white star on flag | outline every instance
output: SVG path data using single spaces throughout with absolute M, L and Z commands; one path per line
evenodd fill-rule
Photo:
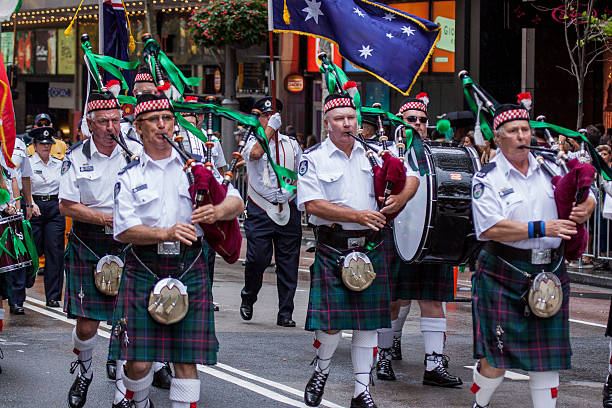
M 362 48 L 358 51 L 360 52 L 360 56 L 367 60 L 368 57 L 372 55 L 373 49 L 368 45 L 369 46 L 362 45 Z
M 395 37 L 393 36 L 392 33 L 387 33 L 386 36 L 390 39 Z
M 317 2 L 317 0 L 305 0 L 307 7 L 301 10 L 307 13 L 307 16 L 305 17 L 305 21 L 307 21 L 311 18 L 315 20 L 316 24 L 319 24 L 318 18 L 319 16 L 323 16 L 324 14 L 320 11 L 321 3 Z
M 395 19 L 395 15 L 392 13 L 386 13 L 384 17 L 382 17 L 386 20 L 391 21 Z
M 410 27 L 403 26 L 402 28 L 402 32 L 406 34 L 410 37 L 410 36 L 415 34 L 415 30 L 414 30 Z
M 358 15 L 363 18 L 364 16 L 365 18 L 365 15 L 361 10 L 356 7 L 354 7 L 354 13 Z

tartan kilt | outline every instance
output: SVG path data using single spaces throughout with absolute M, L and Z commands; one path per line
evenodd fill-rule
M 521 369 L 529 371 L 541 371 L 564 370 L 571 368 L 571 350 L 569 332 L 569 310 L 570 286 L 564 263 L 555 272 L 562 284 L 564 298 L 560 311 L 550 318 L 540 318 L 532 314 L 525 316 L 525 305 L 520 298 L 528 288 L 528 278 L 500 262 L 496 256 L 482 249 L 479 255 L 475 272 L 472 279 L 472 300 L 474 351 L 474 357 L 479 359 L 484 357 L 493 366 L 500 369 Z M 530 273 L 536 273 L 541 271 L 542 266 L 513 260 L 512 265 L 517 268 Z M 501 337 L 503 344 L 502 350 L 499 349 L 496 335 L 497 325 L 501 326 L 503 333 Z
M 123 258 L 123 251 L 126 245 L 113 239 L 113 235 L 105 234 L 102 226 L 74 222 L 69 236 L 65 256 L 65 268 L 66 278 L 64 310 L 70 318 L 83 317 L 99 321 L 107 321 L 112 319 L 115 301 L 115 297 L 103 294 L 96 288 L 94 278 L 94 270 L 99 260 L 96 256 L 102 257 L 108 254 L 112 254 Z M 95 255 L 78 240 L 75 235 L 93 251 Z
M 213 365 L 217 362 L 218 343 L 215 331 L 211 284 L 207 270 L 207 260 L 199 246 L 187 250 L 184 264 L 186 268 L 192 265 L 188 272 L 180 279 L 187 287 L 189 299 L 189 308 L 184 320 L 170 325 L 161 324 L 152 319 L 148 311 L 149 296 L 158 279 L 144 268 L 136 256 L 161 279 L 170 276 L 177 278 L 183 274 L 178 265 L 183 256 L 170 256 L 158 255 L 155 250 L 140 250 L 130 249 L 126 254 L 125 265 L 113 318 L 113 327 L 110 345 L 109 358 L 133 361 L 150 361 Z M 125 319 L 129 341 L 127 345 L 115 335 L 115 328 L 121 319 Z
M 403 261 L 397 251 L 394 240 L 393 229 L 387 225 L 383 232 L 385 240 L 385 246 L 386 256 L 389 261 L 389 281 L 392 301 L 403 300 L 417 300 L 454 301 L 454 276 L 453 267 L 447 264 L 415 263 L 408 263 Z
M 387 270 L 388 260 L 385 260 L 384 241 L 378 247 L 367 253 L 376 274 L 376 278 L 368 288 L 360 292 L 350 290 L 343 284 L 339 271 L 337 276 L 334 270 L 339 254 L 325 247 L 317 246 L 314 261 L 310 268 L 310 274 L 311 282 L 305 330 L 372 330 L 391 327 L 390 314 L 390 299 Z

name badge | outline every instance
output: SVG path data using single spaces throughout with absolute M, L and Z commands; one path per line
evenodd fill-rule
M 514 189 L 512 188 L 501 188 L 501 189 L 499 193 L 500 197 L 502 197 L 502 198 L 514 192 Z
M 157 251 L 158 255 L 180 255 L 180 242 L 161 242 L 159 243 L 158 244 L 158 249 Z
M 94 170 L 94 169 L 93 165 L 90 165 L 86 164 L 80 167 L 80 172 L 90 172 Z
M 41 174 L 43 173 L 42 170 L 33 170 L 33 173 L 36 174 Z
M 142 184 L 132 189 L 133 193 L 135 193 L 143 190 L 148 188 L 147 184 Z

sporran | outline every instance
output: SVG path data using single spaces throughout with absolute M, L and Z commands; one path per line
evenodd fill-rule
M 528 302 L 529 307 L 532 313 L 541 318 L 548 318 L 553 316 L 560 310 L 563 300 L 563 293 L 560 279 L 554 274 L 550 272 L 542 272 L 536 275 L 529 287 Z
M 346 255 L 344 259 L 341 271 L 342 280 L 345 286 L 350 290 L 359 292 L 368 288 L 376 278 L 376 274 L 371 261 L 367 255 L 361 252 L 353 251 Z
M 189 302 L 187 288 L 181 281 L 175 278 L 168 277 L 160 280 L 156 283 L 153 289 L 150 293 L 149 299 L 148 312 L 155 321 L 161 324 L 170 325 L 181 321 L 187 314 L 189 307 Z
M 124 265 L 123 261 L 118 257 L 114 255 L 105 255 L 104 257 L 100 258 L 94 271 L 94 280 L 96 288 L 102 293 L 109 296 L 116 296 L 118 292 Z

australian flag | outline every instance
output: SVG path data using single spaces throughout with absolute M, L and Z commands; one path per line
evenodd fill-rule
M 125 61 L 129 61 L 128 47 L 129 41 L 128 28 L 127 24 L 126 13 L 121 0 L 105 0 L 103 4 L 104 45 L 104 55 Z M 131 71 L 123 70 L 123 74 L 131 92 L 132 84 Z M 116 78 L 106 74 L 106 81 Z
M 340 54 L 354 65 L 372 74 L 387 84 L 407 95 L 419 74 L 426 65 L 440 34 L 440 26 L 432 22 L 373 1 L 364 0 L 271 0 L 274 31 L 312 35 L 330 40 L 338 45 Z

